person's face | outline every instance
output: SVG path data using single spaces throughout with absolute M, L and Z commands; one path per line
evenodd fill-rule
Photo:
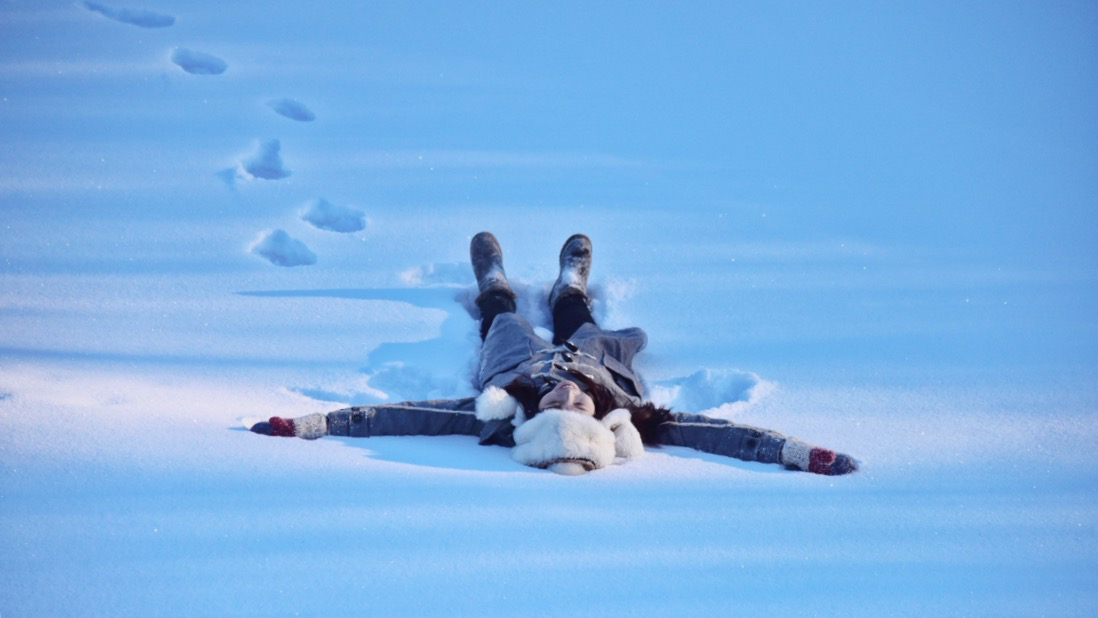
M 555 387 L 542 397 L 538 404 L 539 410 L 554 408 L 573 411 L 588 416 L 595 416 L 595 405 L 593 399 L 574 383 L 567 380 L 561 380 Z

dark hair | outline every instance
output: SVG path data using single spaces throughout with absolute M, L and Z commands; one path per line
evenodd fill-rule
M 636 427 L 644 443 L 656 445 L 659 425 L 672 419 L 672 413 L 670 409 L 647 402 L 637 405 L 633 403 L 618 407 L 615 397 L 611 391 L 584 375 L 576 373 L 569 373 L 570 377 L 579 383 L 592 399 L 595 406 L 595 419 L 602 419 L 610 412 L 620 407 L 626 409 L 630 412 L 632 424 Z M 503 389 L 517 400 L 524 410 L 528 420 L 540 412 L 539 403 L 541 398 L 539 384 L 527 376 L 519 376 Z
M 643 442 L 650 445 L 658 444 L 659 426 L 673 419 L 673 413 L 669 408 L 658 406 L 650 402 L 645 402 L 639 405 L 629 405 L 625 407 L 630 411 L 631 421 L 640 434 Z

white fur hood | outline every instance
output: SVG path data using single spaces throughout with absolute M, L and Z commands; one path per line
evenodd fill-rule
M 511 418 L 516 428 L 514 435 L 516 445 L 512 450 L 512 458 L 525 465 L 549 469 L 562 474 L 579 474 L 611 465 L 616 458 L 629 459 L 642 456 L 644 451 L 640 435 L 632 423 L 629 411 L 623 408 L 615 409 L 600 420 L 568 410 L 552 409 L 541 411 L 528 421 L 520 404 L 502 388 L 489 386 L 476 399 L 476 417 L 483 422 Z

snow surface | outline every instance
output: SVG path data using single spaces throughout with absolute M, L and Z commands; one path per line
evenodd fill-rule
M 1092 3 L 616 3 L 282 2 L 8 0 L 0 2 L 0 605 L 0 616 L 603 615 L 1092 616 L 1098 614 L 1098 383 L 1096 216 L 1098 200 L 1098 11 Z M 506 452 L 462 437 L 289 440 L 253 435 L 234 425 L 237 417 L 298 416 L 351 404 L 468 395 L 477 345 L 467 241 L 482 228 L 497 233 L 522 311 L 543 328 L 560 242 L 580 230 L 594 240 L 593 292 L 597 317 L 608 327 L 643 326 L 651 342 L 637 362 L 658 400 L 772 429 L 855 455 L 864 469 L 851 477 L 823 478 L 669 447 L 582 477 L 565 477 L 520 466 Z

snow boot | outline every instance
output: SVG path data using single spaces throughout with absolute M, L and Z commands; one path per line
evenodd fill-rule
M 513 297 L 514 294 L 509 285 L 503 268 L 501 248 L 496 238 L 490 232 L 480 232 L 472 238 L 470 245 L 470 258 L 478 286 L 479 294 L 483 295 L 488 292 L 501 291 Z
M 481 338 L 484 339 L 496 315 L 515 311 L 516 307 L 515 301 L 516 297 L 508 282 L 503 268 L 501 248 L 496 238 L 490 232 L 480 232 L 472 238 L 470 245 L 470 257 L 479 292 L 475 302 L 481 314 Z
M 567 239 L 561 250 L 559 258 L 560 273 L 549 295 L 550 310 L 554 310 L 560 298 L 576 295 L 582 296 L 585 304 L 590 305 L 587 296 L 587 282 L 590 271 L 592 258 L 592 243 L 586 235 L 576 234 Z

